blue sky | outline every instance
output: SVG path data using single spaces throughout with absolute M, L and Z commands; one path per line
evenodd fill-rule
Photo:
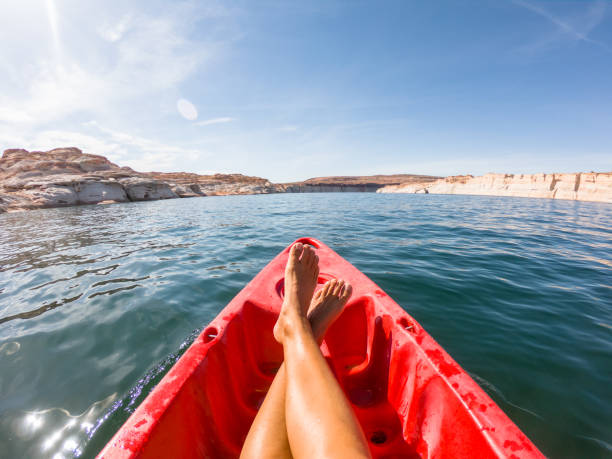
M 46 149 L 73 145 L 142 171 L 240 172 L 284 182 L 316 176 L 388 173 L 459 174 L 600 171 L 612 171 L 612 3 L 603 1 L 545 2 L 518 0 L 425 2 L 421 1 L 297 1 L 217 2 L 199 1 L 1 0 L 0 9 L 0 148 Z

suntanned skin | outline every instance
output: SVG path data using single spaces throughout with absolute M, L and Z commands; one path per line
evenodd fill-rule
M 257 414 L 251 426 L 241 452 L 240 458 L 292 458 L 287 433 L 285 419 L 285 394 L 286 386 L 284 362 L 280 367 Z M 333 279 L 329 281 L 316 293 L 311 302 L 308 312 L 308 317 L 314 336 L 320 344 L 328 328 L 340 314 L 342 310 L 352 293 L 352 287 L 344 282 Z
M 245 441 L 241 457 L 331 457 L 370 458 L 370 455 L 364 435 L 344 395 L 320 351 L 318 342 L 328 327 L 339 314 L 351 294 L 352 288 L 342 282 L 331 282 L 311 301 L 318 277 L 318 258 L 310 246 L 298 243 L 291 248 L 285 272 L 285 297 L 279 318 L 274 328 L 274 336 L 283 346 L 285 361 L 279 370 Z

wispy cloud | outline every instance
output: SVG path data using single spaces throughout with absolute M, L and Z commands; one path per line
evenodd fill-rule
M 96 121 L 88 121 L 84 126 L 93 128 L 99 132 L 105 134 L 105 138 L 109 141 L 128 148 L 134 147 L 143 153 L 162 153 L 168 156 L 181 155 L 181 159 L 189 160 L 201 156 L 201 152 L 195 149 L 172 145 L 153 139 L 136 135 L 102 126 Z M 176 158 L 169 158 L 173 160 Z
M 236 120 L 235 118 L 229 117 L 218 117 L 220 118 L 216 118 L 205 120 L 204 120 L 194 123 L 195 125 L 200 126 L 206 126 L 216 124 L 228 123 Z
M 119 111 L 130 117 L 129 111 L 137 112 L 153 97 L 159 98 L 164 91 L 169 95 L 197 70 L 202 69 L 223 46 L 222 39 L 193 41 L 189 30 L 198 18 L 193 12 L 178 4 L 168 7 L 164 16 L 149 15 L 141 10 L 102 18 L 90 17 L 79 17 L 84 23 L 80 25 L 78 38 L 69 26 L 72 12 L 68 9 L 57 8 L 54 0 L 47 0 L 50 40 L 41 32 L 33 38 L 0 30 L 0 41 L 12 43 L 7 65 L 15 73 L 0 81 L 0 120 L 8 123 L 27 122 L 30 127 L 60 121 L 64 118 L 85 113 L 93 117 L 101 117 Z M 42 45 L 31 49 L 29 41 L 45 43 L 51 42 L 55 52 L 51 53 Z M 0 29 L 10 26 L 11 17 L 0 19 Z M 82 56 L 82 49 L 87 49 L 87 59 Z M 28 63 L 23 62 L 23 54 L 27 55 Z M 22 49 L 21 56 L 16 50 Z
M 228 42 L 234 39 L 231 16 L 238 13 L 212 2 L 205 7 L 192 2 L 173 2 L 163 7 L 162 13 L 126 4 L 119 7 L 109 6 L 101 0 L 91 0 L 99 6 L 67 8 L 57 0 L 45 0 L 47 8 L 32 14 L 29 7 L 17 5 L 0 18 L 0 41 L 10 44 L 0 61 L 0 69 L 5 78 L 0 78 L 0 149 L 18 147 L 45 151 L 60 146 L 77 146 L 89 152 L 105 155 L 113 161 L 142 171 L 151 170 L 171 171 L 182 165 L 199 161 L 207 156 L 200 150 L 193 149 L 184 138 L 170 135 L 165 139 L 150 128 L 152 122 L 171 120 L 176 116 L 174 103 L 183 86 L 196 71 L 205 71 L 212 59 L 219 56 Z M 220 25 L 203 36 L 194 33 L 197 22 L 213 18 Z M 19 27 L 25 27 L 21 17 L 28 17 L 33 29 L 18 33 Z M 205 123 L 228 122 L 234 118 L 219 118 Z M 80 123 L 84 119 L 96 119 L 100 122 Z M 88 14 L 93 9 L 100 10 L 100 15 Z M 118 131 L 105 126 L 121 127 Z
M 132 16 L 130 14 L 126 14 L 120 19 L 111 23 L 106 23 L 98 27 L 97 31 L 102 38 L 112 43 L 120 40 L 124 35 L 129 28 L 131 24 L 132 20 Z
M 546 9 L 533 3 L 522 0 L 513 0 L 513 3 L 530 11 L 546 19 L 554 25 L 565 36 L 574 40 L 586 42 L 603 48 L 610 53 L 612 50 L 606 43 L 590 38 L 589 33 L 599 25 L 605 17 L 606 9 L 606 4 L 600 1 L 592 3 L 590 8 L 586 9 L 584 13 L 571 19 L 563 19 L 555 15 Z
M 6 147 L 23 148 L 31 150 L 46 151 L 54 148 L 74 146 L 80 148 L 86 152 L 104 155 L 110 160 L 122 166 L 128 166 L 138 171 L 160 171 L 169 172 L 177 170 L 177 164 L 193 164 L 210 156 L 206 151 L 167 143 L 159 140 L 109 128 L 101 125 L 96 121 L 90 121 L 82 124 L 83 130 L 53 129 L 42 130 L 32 133 L 25 131 L 8 133 L 0 130 L 0 144 Z

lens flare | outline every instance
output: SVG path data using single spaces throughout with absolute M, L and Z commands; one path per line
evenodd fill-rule
M 177 109 L 181 115 L 186 119 L 190 121 L 196 120 L 198 116 L 197 108 L 189 101 L 185 99 L 179 99 L 177 102 Z

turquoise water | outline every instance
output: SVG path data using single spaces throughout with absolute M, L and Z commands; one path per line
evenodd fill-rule
M 612 457 L 612 205 L 518 198 L 328 193 L 216 197 L 44 210 L 0 215 L 0 457 L 92 457 L 97 453 L 197 334 L 260 269 L 292 240 L 305 235 L 321 239 L 369 276 L 417 319 L 545 453 L 552 457 Z

